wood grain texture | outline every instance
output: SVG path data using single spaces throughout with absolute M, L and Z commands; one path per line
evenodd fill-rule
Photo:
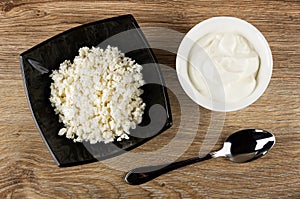
M 0 7 L 0 172 L 0 198 L 294 198 L 300 198 L 300 76 L 300 0 L 219 1 L 214 0 L 206 1 L 179 0 L 169 1 L 124 1 L 106 1 L 8 0 L 0 0 Z M 68 168 L 58 168 L 51 157 L 36 128 L 27 104 L 19 64 L 19 54 L 42 41 L 74 26 L 123 14 L 133 14 L 141 27 L 158 27 L 170 29 L 184 34 L 198 22 L 213 16 L 234 16 L 249 21 L 261 31 L 269 42 L 273 54 L 274 68 L 271 83 L 262 97 L 252 105 L 240 111 L 227 113 L 222 133 L 213 149 L 219 148 L 226 137 L 234 131 L 245 128 L 262 128 L 274 132 L 277 142 L 273 150 L 263 159 L 248 164 L 235 164 L 223 159 L 217 159 L 193 165 L 167 174 L 141 186 L 130 186 L 123 182 L 124 171 L 114 168 L 107 163 L 99 162 Z M 162 148 L 177 136 L 176 132 L 182 127 L 188 135 L 195 130 L 179 122 L 183 113 L 179 106 L 179 101 L 185 98 L 184 94 L 177 95 L 170 92 L 170 97 L 174 122 L 173 127 L 132 152 L 139 153 L 154 152 Z M 213 113 L 202 108 L 198 108 L 200 119 L 191 115 L 187 120 L 195 122 L 198 128 L 196 137 L 179 159 L 198 155 L 207 131 L 219 127 L 210 125 Z M 175 68 L 175 54 L 165 50 L 155 49 L 159 62 Z M 169 41 L 169 45 L 179 45 L 181 35 Z M 150 30 L 146 36 L 152 42 L 156 42 Z M 176 81 L 176 76 L 170 76 L 171 81 Z M 193 103 L 187 99 L 186 103 Z

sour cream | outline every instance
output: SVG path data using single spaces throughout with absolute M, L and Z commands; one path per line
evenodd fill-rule
M 255 89 L 257 82 L 256 78 L 260 65 L 260 57 L 250 42 L 246 38 L 239 34 L 232 32 L 219 32 L 217 33 L 211 33 L 204 36 L 199 39 L 190 51 L 188 59 L 189 62 L 188 69 L 189 78 L 194 86 L 201 94 L 214 100 L 221 101 L 228 103 L 236 102 L 250 95 Z

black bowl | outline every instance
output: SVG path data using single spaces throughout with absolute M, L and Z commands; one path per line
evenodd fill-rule
M 125 15 L 95 22 L 70 29 L 49 39 L 26 51 L 20 55 L 20 62 L 27 98 L 34 120 L 41 135 L 56 162 L 60 166 L 71 166 L 101 160 L 118 155 L 134 148 L 144 143 L 170 127 L 172 124 L 172 120 L 167 92 L 161 72 L 157 60 L 146 39 L 132 15 Z M 143 66 L 142 72 L 146 83 L 143 87 L 144 92 L 141 96 L 146 104 L 146 108 L 143 116 L 143 120 L 137 129 L 131 131 L 130 139 L 107 144 L 101 143 L 94 144 L 84 143 L 75 143 L 64 136 L 59 136 L 57 131 L 64 126 L 59 121 L 49 100 L 50 94 L 50 85 L 52 80 L 49 76 L 53 70 L 58 69 L 60 63 L 66 60 L 73 60 L 78 53 L 79 48 L 85 46 L 89 47 L 96 46 L 106 48 L 108 44 L 119 48 L 126 56 L 130 57 Z

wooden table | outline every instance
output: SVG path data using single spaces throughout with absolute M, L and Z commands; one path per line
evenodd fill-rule
M 192 0 L 164 1 L 75 1 L 1 0 L 0 5 L 0 119 L 0 198 L 169 198 L 300 198 L 300 53 L 300 4 L 299 0 L 241 1 L 196 1 Z M 274 148 L 262 159 L 246 164 L 235 164 L 223 159 L 217 159 L 189 166 L 167 174 L 141 186 L 130 186 L 123 181 L 124 171 L 110 165 L 110 162 L 97 162 L 79 166 L 63 168 L 57 167 L 41 138 L 32 118 L 25 95 L 19 63 L 19 54 L 46 39 L 72 27 L 98 20 L 128 13 L 132 14 L 142 28 L 155 27 L 165 28 L 177 32 L 168 44 L 180 44 L 181 36 L 197 23 L 213 16 L 234 16 L 248 21 L 258 28 L 264 35 L 268 41 L 272 50 L 274 63 L 273 75 L 269 87 L 261 98 L 249 107 L 239 111 L 227 113 L 223 125 L 219 126 L 210 125 L 212 118 L 218 124 L 222 124 L 222 116 L 197 106 L 194 113 L 200 117 L 185 115 L 185 120 L 192 121 L 198 128 L 193 128 L 189 125 L 180 123 L 182 114 L 187 114 L 178 107 L 185 93 L 179 95 L 169 92 L 174 120 L 173 127 L 130 153 L 144 154 L 159 150 L 172 141 L 180 128 L 188 135 L 196 131 L 195 137 L 178 158 L 182 159 L 198 155 L 205 138 L 207 131 L 222 129 L 222 134 L 218 137 L 207 138 L 217 142 L 213 149 L 220 148 L 224 139 L 233 132 L 245 128 L 262 128 L 272 131 L 276 136 L 277 142 Z M 159 62 L 175 69 L 175 53 L 162 49 L 154 49 Z M 145 34 L 151 45 L 155 45 L 154 33 L 146 30 Z M 170 76 L 171 81 L 177 81 L 176 76 Z M 196 105 L 187 100 L 191 108 Z M 176 146 L 181 145 L 180 139 Z M 116 157 L 113 161 L 120 161 Z

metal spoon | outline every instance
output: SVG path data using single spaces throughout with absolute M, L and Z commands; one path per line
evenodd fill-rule
M 275 142 L 275 136 L 271 133 L 264 130 L 246 129 L 237 132 L 229 136 L 224 143 L 223 147 L 221 150 L 207 154 L 206 156 L 200 157 L 196 157 L 189 159 L 164 165 L 142 167 L 134 169 L 128 172 L 125 177 L 125 181 L 129 184 L 134 185 L 138 185 L 149 181 L 163 174 L 181 167 L 185 166 L 213 158 L 220 157 L 225 157 L 233 162 L 242 163 L 251 161 L 259 158 L 263 156 L 274 146 Z

